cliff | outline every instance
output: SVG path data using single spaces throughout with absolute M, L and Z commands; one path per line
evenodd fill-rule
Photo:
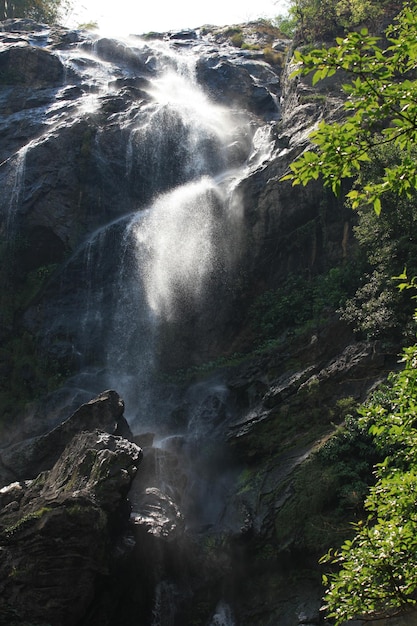
M 334 78 L 313 89 L 307 80 L 291 80 L 290 43 L 264 22 L 223 29 L 211 28 L 115 40 L 79 31 L 51 29 L 24 19 L 1 23 L 0 77 L 2 209 L 0 400 L 2 418 L 0 539 L 2 552 L 0 622 L 84 626 L 96 624 L 289 626 L 320 623 L 321 586 L 317 559 L 360 512 L 361 493 L 370 479 L 376 451 L 360 448 L 353 425 L 347 446 L 336 436 L 347 415 L 395 365 L 395 346 L 357 339 L 338 315 L 326 279 L 333 268 L 350 270 L 354 248 L 351 213 L 317 183 L 302 189 L 279 181 L 292 159 L 308 145 L 308 135 L 321 118 L 336 119 L 341 113 L 341 86 Z M 321 316 L 310 317 L 312 286 L 322 277 Z M 291 299 L 286 297 L 290 278 L 293 282 Z M 281 318 L 274 309 L 280 296 Z

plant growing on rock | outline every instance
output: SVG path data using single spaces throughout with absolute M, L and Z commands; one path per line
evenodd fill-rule
M 287 15 L 281 15 L 276 18 L 277 26 L 285 33 L 291 36 L 295 36 L 309 42 L 326 39 L 332 39 L 337 34 L 341 34 L 347 30 L 351 30 L 364 25 L 375 29 L 387 13 L 401 9 L 402 2 L 393 0 L 291 0 Z
M 391 276 L 400 274 L 406 266 L 409 274 L 414 275 L 417 271 L 417 247 L 416 230 L 417 222 L 416 193 L 412 191 L 409 198 L 405 196 L 399 197 L 391 192 L 384 193 L 383 212 L 378 216 L 366 206 L 358 206 L 358 223 L 353 229 L 363 266 L 363 275 L 355 294 L 348 299 L 342 308 L 342 316 L 360 335 L 371 339 L 378 338 L 396 338 L 408 341 L 412 340 L 414 331 L 411 322 L 414 305 L 408 293 L 398 291 Z M 392 166 L 398 163 L 399 155 L 394 146 L 388 144 L 372 149 L 371 161 L 363 165 L 361 173 L 361 183 L 368 184 L 382 179 L 386 166 Z
M 329 615 L 338 625 L 348 619 L 377 619 L 397 614 L 416 605 L 417 573 L 417 516 L 415 506 L 417 491 L 417 427 L 415 421 L 415 409 L 417 398 L 417 345 L 404 350 L 403 360 L 406 365 L 401 372 L 391 378 L 391 386 L 384 393 L 374 396 L 361 410 L 363 421 L 372 423 L 370 431 L 377 446 L 385 452 L 386 458 L 376 469 L 377 483 L 371 488 L 364 505 L 368 515 L 366 520 L 355 525 L 356 534 L 354 538 L 345 542 L 339 550 L 331 551 L 323 557 L 322 562 L 339 566 L 339 572 L 324 577 L 324 581 L 328 586 L 325 597 L 326 608 Z

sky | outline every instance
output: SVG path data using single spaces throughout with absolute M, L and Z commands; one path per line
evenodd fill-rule
M 65 23 L 70 27 L 76 27 L 80 24 L 92 21 L 97 22 L 102 31 L 110 34 L 143 34 L 151 31 L 162 32 L 190 28 L 195 28 L 207 24 L 222 26 L 236 24 L 259 18 L 270 18 L 286 12 L 287 0 L 149 0 L 143 2 L 138 0 L 72 0 L 73 8 Z

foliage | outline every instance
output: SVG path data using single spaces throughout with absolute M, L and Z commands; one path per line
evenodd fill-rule
M 351 325 L 356 333 L 369 340 L 376 339 L 405 339 L 410 331 L 407 316 L 410 306 L 402 309 L 401 305 L 404 301 L 399 293 L 395 288 L 391 279 L 383 272 L 376 269 L 370 273 L 364 275 L 364 284 L 358 289 L 353 297 L 349 299 L 340 311 L 341 317 Z
M 282 34 L 290 39 L 293 38 L 297 28 L 297 20 L 293 12 L 290 12 L 286 14 L 281 14 L 277 16 L 273 19 L 273 23 L 279 30 Z
M 414 195 L 411 199 L 404 197 L 398 198 L 395 194 L 387 192 L 383 200 L 383 210 L 379 216 L 364 206 L 358 206 L 358 223 L 353 229 L 360 251 L 364 273 L 361 284 L 354 295 L 347 300 L 342 310 L 342 318 L 349 322 L 356 331 L 368 338 L 389 337 L 408 341 L 412 339 L 410 323 L 413 311 L 413 305 L 408 294 L 398 291 L 392 280 L 392 276 L 400 274 L 406 266 L 411 274 L 417 273 L 417 206 Z M 373 149 L 371 161 L 363 165 L 360 184 L 381 180 L 386 166 L 398 163 L 399 155 L 392 145 L 387 144 Z
M 378 251 L 379 240 L 363 222 L 361 233 L 365 241 L 374 236 L 374 246 L 369 248 L 369 259 L 382 266 L 387 252 L 395 253 L 413 236 L 417 173 L 415 146 L 417 135 L 417 41 L 415 37 L 417 22 L 417 0 L 410 0 L 404 7 L 394 24 L 386 30 L 386 41 L 370 36 L 366 28 L 336 40 L 337 45 L 296 55 L 296 60 L 301 63 L 297 73 L 304 74 L 314 71 L 313 84 L 342 70 L 352 79 L 343 88 L 347 98 L 345 105 L 345 120 L 339 124 L 321 123 L 311 138 L 315 148 L 304 153 L 291 167 L 292 173 L 284 177 L 302 185 L 320 177 L 338 195 L 343 178 L 356 179 L 356 185 L 348 194 L 352 207 L 361 209 L 371 205 L 378 214 L 392 211 L 387 223 L 381 225 L 382 231 L 392 229 L 401 223 L 400 236 L 388 232 L 382 250 Z M 361 410 L 362 418 L 369 427 L 376 446 L 386 458 L 376 466 L 376 483 L 371 488 L 365 502 L 367 519 L 354 525 L 355 536 L 336 551 L 330 550 L 321 561 L 333 566 L 337 570 L 324 578 L 327 588 L 324 608 L 337 625 L 352 619 L 374 619 L 392 616 L 415 606 L 417 601 L 417 514 L 415 505 L 417 496 L 417 344 L 403 351 L 404 369 L 391 377 L 390 386 L 383 392 L 379 391 Z M 396 155 L 396 160 L 382 159 L 380 175 L 365 177 L 367 164 L 372 163 L 376 145 L 390 146 Z M 401 289 L 415 288 L 415 281 L 408 281 L 403 271 Z M 406 253 L 414 260 L 414 252 L 406 244 Z
M 271 46 L 268 46 L 263 49 L 263 53 L 265 60 L 272 65 L 283 66 L 285 57 L 283 53 L 279 51 L 275 51 Z
M 366 510 L 369 514 L 366 521 L 355 526 L 356 534 L 353 540 L 346 541 L 339 550 L 329 552 L 321 561 L 338 565 L 342 569 L 324 579 L 328 587 L 325 598 L 327 613 L 338 624 L 348 619 L 377 618 L 394 615 L 400 611 L 415 605 L 417 585 L 417 513 L 415 505 L 417 494 L 417 428 L 416 417 L 417 395 L 417 346 L 405 349 L 403 356 L 404 369 L 392 377 L 390 391 L 383 396 L 374 396 L 361 410 L 363 420 L 372 423 L 370 431 L 378 448 L 386 452 L 386 458 L 376 469 L 377 482 L 371 489 L 365 503 Z
M 321 178 L 325 186 L 330 187 L 336 195 L 340 192 L 342 179 L 351 179 L 358 176 L 364 164 L 371 160 L 372 150 L 376 145 L 391 144 L 399 154 L 398 163 L 386 167 L 380 180 L 362 185 L 348 192 L 353 208 L 368 204 L 372 205 L 377 213 L 381 211 L 382 197 L 388 193 L 413 198 L 417 184 L 417 165 L 414 157 L 417 134 L 417 81 L 414 76 L 417 65 L 417 40 L 415 36 L 417 25 L 417 0 L 409 0 L 395 21 L 386 31 L 388 45 L 376 37 L 369 35 L 367 29 L 350 33 L 344 38 L 336 38 L 337 45 L 304 53 L 295 51 L 295 60 L 300 64 L 295 73 L 304 75 L 313 72 L 313 84 L 342 70 L 351 78 L 351 82 L 342 86 L 347 98 L 344 105 L 346 116 L 342 123 L 321 122 L 310 138 L 316 148 L 305 151 L 290 167 L 292 172 L 283 177 L 293 181 L 293 185 L 300 184 L 306 185 L 311 180 Z
M 277 289 L 268 291 L 262 294 L 253 305 L 250 312 L 252 325 L 261 338 L 268 339 L 275 337 L 288 327 L 300 327 L 311 321 L 319 322 L 324 309 L 336 309 L 344 304 L 348 296 L 352 296 L 357 287 L 360 274 L 360 267 L 356 264 L 348 263 L 332 268 L 326 273 L 312 277 L 293 274 L 289 274 L 282 286 Z
M 78 26 L 78 29 L 83 30 L 91 31 L 98 30 L 99 28 L 98 22 L 94 20 L 89 21 L 84 23 L 80 23 Z
M 241 48 L 244 42 L 244 37 L 242 32 L 235 32 L 235 33 L 231 35 L 230 39 L 233 46 L 236 47 Z
M 16 523 L 1 530 L 1 534 L 9 538 L 16 534 L 33 521 L 37 520 L 43 517 L 47 513 L 51 510 L 51 507 L 43 507 L 35 511 L 29 513 L 20 518 Z
M 63 17 L 69 11 L 71 4 L 71 0 L 0 0 L 0 19 L 19 18 L 29 18 L 38 21 L 53 24 Z
M 335 513 L 346 519 L 347 513 L 357 516 L 362 514 L 364 498 L 368 490 L 370 484 L 374 482 L 372 470 L 375 463 L 381 459 L 381 451 L 376 448 L 374 441 L 368 431 L 368 425 L 366 420 L 358 420 L 355 410 L 354 415 L 348 414 L 341 426 L 337 428 L 335 434 L 324 443 L 317 452 L 317 459 L 323 471 L 331 471 L 337 488 L 333 494 L 333 502 L 335 506 Z M 352 409 L 353 399 L 346 398 L 339 401 L 338 411 L 343 412 L 343 400 L 351 402 L 348 408 Z
M 26 404 L 41 394 L 53 389 L 62 382 L 63 369 L 61 364 L 41 357 L 37 340 L 32 332 L 21 328 L 20 319 L 26 309 L 34 300 L 44 287 L 56 268 L 55 263 L 28 271 L 23 260 L 27 242 L 24 237 L 17 237 L 14 247 L 5 244 L 0 250 L 0 280 L 3 287 L 0 298 L 0 318 L 2 333 L 2 339 L 0 347 L 0 432 Z
M 361 519 L 363 515 L 363 502 L 370 485 L 374 483 L 372 471 L 374 463 L 383 458 L 376 448 L 372 438 L 367 431 L 367 426 L 348 413 L 344 422 L 297 471 L 292 486 L 292 495 L 278 511 L 275 519 L 276 537 L 281 546 L 292 537 L 296 537 L 297 548 L 314 554 L 328 549 L 329 545 L 339 542 L 341 533 L 345 536 L 348 531 L 346 519 Z M 352 398 L 343 398 L 334 409 L 340 413 L 339 418 L 346 412 L 353 409 L 354 402 Z

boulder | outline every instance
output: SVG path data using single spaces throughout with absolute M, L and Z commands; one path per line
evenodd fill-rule
M 93 600 L 98 586 L 110 574 L 112 557 L 110 543 L 123 532 L 129 517 L 129 508 L 126 496 L 141 459 L 141 449 L 131 442 L 98 430 L 81 433 L 73 438 L 51 471 L 42 474 L 32 481 L 13 485 L 1 490 L 0 529 L 0 623 L 10 626 L 24 623 L 69 626 L 79 624 Z
M 132 521 L 135 527 L 136 534 L 140 537 L 143 533 L 151 535 L 156 538 L 164 539 L 168 542 L 177 540 L 184 533 L 184 519 L 178 506 L 172 499 L 157 488 L 147 488 L 144 493 L 138 507 L 141 510 L 132 512 Z
M 153 75 L 156 69 L 156 59 L 151 49 L 135 48 L 125 44 L 124 42 L 109 38 L 99 38 L 93 45 L 95 53 L 103 60 L 124 65 L 133 71 L 137 75 Z
M 239 65 L 215 55 L 202 57 L 197 61 L 197 77 L 199 82 L 204 85 L 212 98 L 219 103 L 241 107 L 245 107 L 255 114 L 268 118 L 279 116 L 277 103 L 269 89 L 269 84 L 261 84 L 258 77 L 255 81 L 250 71 L 251 67 L 247 69 L 243 65 Z M 278 81 L 277 75 L 269 70 L 268 77 L 268 83 L 271 79 L 269 75 L 273 75 L 274 88 Z M 255 60 L 250 66 L 256 65 Z
M 45 30 L 46 26 L 45 24 L 40 24 L 29 18 L 11 18 L 0 22 L 0 32 L 41 32 Z

